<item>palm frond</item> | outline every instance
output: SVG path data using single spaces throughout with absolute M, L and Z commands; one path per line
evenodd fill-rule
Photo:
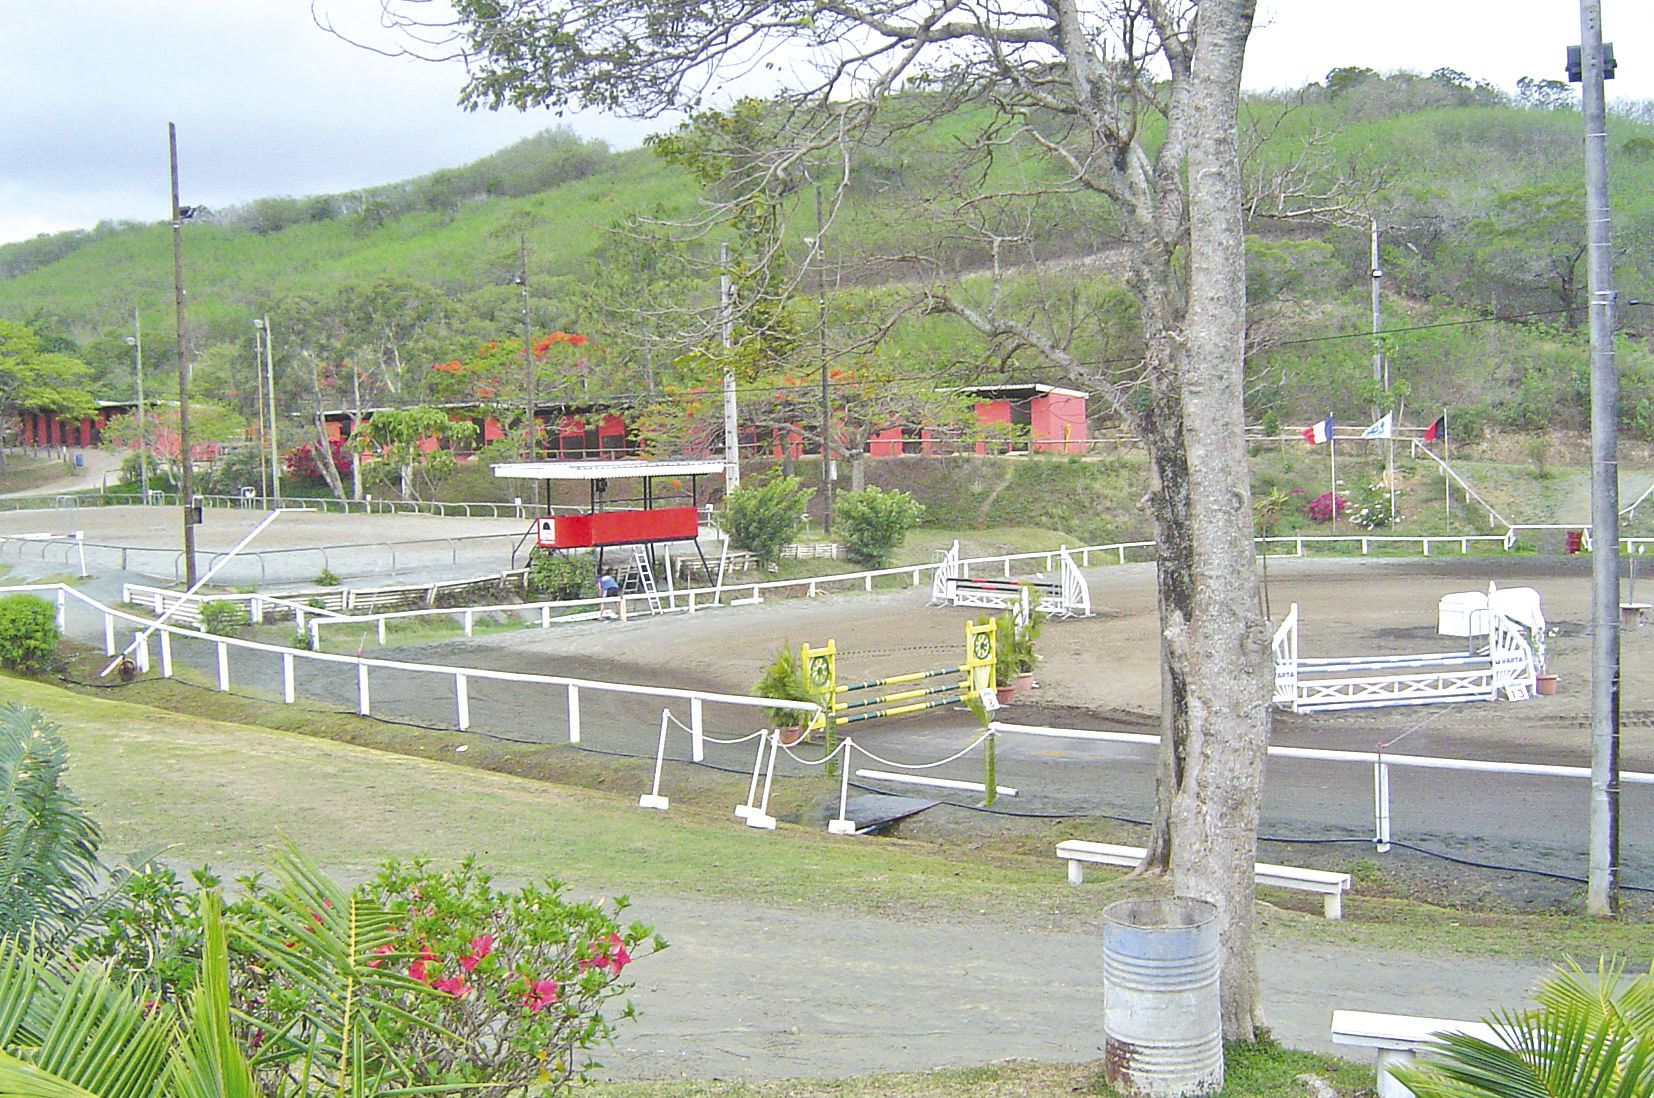
M 100 1098 L 100 1096 L 0 1050 L 0 1098 Z
M 221 899 L 216 890 L 205 890 L 202 895 L 203 961 L 201 973 L 191 997 L 190 1023 L 173 1063 L 171 1076 L 174 1098 L 260 1098 L 253 1072 L 233 1031 L 230 1012 L 228 951 Z
M 412 1074 L 397 1052 L 399 1043 L 382 1030 L 386 1023 L 434 1030 L 434 1024 L 411 1011 L 406 1004 L 440 993 L 382 962 L 397 936 L 396 916 L 341 888 L 290 843 L 272 864 L 279 886 L 256 901 L 267 930 L 239 924 L 235 933 L 275 972 L 306 999 L 304 1035 L 272 1034 L 259 1055 L 258 1062 L 308 1060 L 320 1081 L 336 1086 L 351 1084 L 351 1093 L 392 1093 L 411 1084 Z
M 79 930 L 92 912 L 94 896 L 102 868 L 98 855 L 101 836 L 97 825 L 63 783 L 68 751 L 52 723 L 37 710 L 10 702 L 0 706 L 0 935 L 33 934 L 42 939 L 64 940 Z

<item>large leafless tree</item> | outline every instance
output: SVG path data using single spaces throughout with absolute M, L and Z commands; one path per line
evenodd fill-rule
M 1246 317 L 1242 182 L 1237 127 L 1240 76 L 1255 0 L 528 0 L 455 0 L 456 21 L 435 21 L 423 0 L 380 0 L 406 50 L 464 55 L 470 69 L 465 102 L 484 107 L 595 107 L 644 117 L 708 109 L 733 86 L 769 97 L 777 143 L 731 178 L 772 193 L 809 172 L 829 151 L 888 125 L 923 126 L 927 110 L 981 121 L 967 147 L 1034 149 L 1046 170 L 1038 189 L 1087 197 L 1109 220 L 1138 309 L 1144 358 L 1128 375 L 1102 368 L 997 299 L 968 301 L 940 281 L 930 288 L 931 307 L 951 311 L 993 339 L 1032 349 L 1101 395 L 1141 438 L 1150 457 L 1163 657 L 1163 747 L 1151 867 L 1169 867 L 1177 893 L 1212 901 L 1221 913 L 1223 1026 L 1230 1038 L 1250 1040 L 1260 1019 L 1253 937 L 1256 824 L 1269 717 L 1263 676 L 1265 627 L 1257 612 L 1249 481 L 1243 442 L 1242 381 Z M 852 182 L 845 157 L 838 189 Z

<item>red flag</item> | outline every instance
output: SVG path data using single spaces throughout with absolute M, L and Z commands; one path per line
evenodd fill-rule
M 1439 439 L 1446 440 L 1446 425 L 1445 414 L 1435 420 L 1426 430 L 1423 436 L 1423 440 L 1430 441 Z

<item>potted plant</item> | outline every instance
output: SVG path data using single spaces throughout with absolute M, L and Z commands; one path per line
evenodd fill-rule
M 1034 688 L 1033 673 L 1037 659 L 1036 648 L 1037 639 L 1043 628 L 1045 616 L 1037 612 L 1032 612 L 1027 623 L 1014 626 L 1012 643 L 1016 674 L 1014 682 L 1018 693 Z
M 817 698 L 810 693 L 800 658 L 788 645 L 784 645 L 772 661 L 753 690 L 756 695 L 767 699 L 800 702 L 818 702 Z M 790 746 L 803 740 L 809 715 L 806 711 L 788 708 L 771 708 L 766 711 L 784 744 Z
M 1010 704 L 1017 695 L 1016 676 L 1018 672 L 1016 650 L 1016 635 L 1018 631 L 1014 618 L 1009 614 L 1004 614 L 992 619 L 995 629 L 995 672 L 996 696 L 1000 704 Z M 979 624 L 986 624 L 990 619 L 985 616 Z

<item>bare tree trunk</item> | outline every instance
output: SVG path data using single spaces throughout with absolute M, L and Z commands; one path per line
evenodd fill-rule
M 335 498 L 342 502 L 347 498 L 332 453 L 331 440 L 328 435 L 320 390 L 320 381 L 315 359 L 307 353 L 306 358 L 310 367 L 314 405 L 314 423 L 317 439 L 315 456 L 317 465 Z
M 1270 719 L 1263 664 L 1267 630 L 1259 615 L 1242 394 L 1245 323 L 1245 257 L 1237 115 L 1241 64 L 1254 10 L 1253 0 L 1204 0 L 1198 14 L 1199 31 L 1190 86 L 1191 120 L 1188 149 L 1189 201 L 1189 303 L 1181 351 L 1184 437 L 1189 486 L 1193 613 L 1184 630 L 1169 637 L 1187 668 L 1189 734 L 1181 783 L 1171 805 L 1172 869 L 1177 893 L 1211 901 L 1219 911 L 1224 1036 L 1233 1040 L 1253 1040 L 1261 1020 L 1253 938 L 1257 818 Z

